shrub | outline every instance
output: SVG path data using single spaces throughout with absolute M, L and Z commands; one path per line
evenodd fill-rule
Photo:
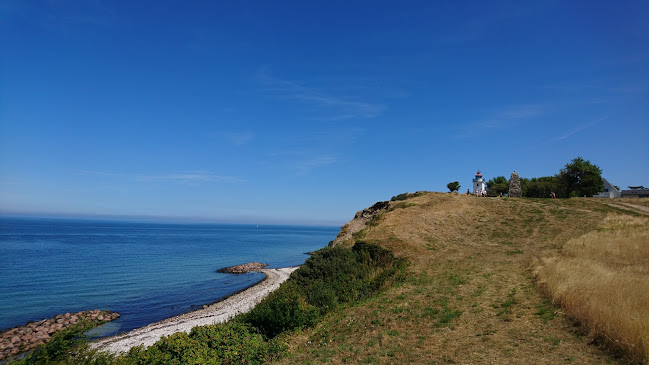
M 404 193 L 394 196 L 389 200 L 394 201 L 400 201 L 424 195 L 427 193 L 424 191 L 418 191 L 414 193 Z
M 239 321 L 251 324 L 255 327 L 263 334 L 272 338 L 285 331 L 301 328 L 315 324 L 319 318 L 318 312 L 317 308 L 307 303 L 303 296 L 299 293 L 294 283 L 287 282 L 278 289 L 263 300 L 251 311 L 241 317 Z
M 147 349 L 140 346 L 132 348 L 121 360 L 127 364 L 260 364 L 270 361 L 284 349 L 273 341 L 267 341 L 248 324 L 237 322 L 229 322 L 229 323 L 197 327 L 193 328 L 189 334 L 182 332 L 176 333 L 170 336 L 166 336 Z
M 447 188 L 448 188 L 450 192 L 457 192 L 460 188 L 461 186 L 458 181 L 454 181 L 447 184 Z
M 285 331 L 314 325 L 324 315 L 338 306 L 370 296 L 386 286 L 404 266 L 402 260 L 395 259 L 391 252 L 376 245 L 358 241 L 352 249 L 339 246 L 329 246 L 314 253 L 281 287 L 266 298 L 250 312 L 241 316 L 240 320 L 258 328 L 260 332 L 271 338 Z

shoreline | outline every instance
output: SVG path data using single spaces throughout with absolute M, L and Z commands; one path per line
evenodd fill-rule
M 265 297 L 280 286 L 299 266 L 272 269 L 259 269 L 266 276 L 262 281 L 238 292 L 231 294 L 216 302 L 199 309 L 141 327 L 124 334 L 99 339 L 90 345 L 94 349 L 116 353 L 123 353 L 135 346 L 142 345 L 149 347 L 161 338 L 181 331 L 188 333 L 193 327 L 226 322 L 238 314 L 248 312 Z

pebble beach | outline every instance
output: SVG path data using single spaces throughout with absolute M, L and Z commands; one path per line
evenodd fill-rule
M 100 339 L 91 345 L 97 349 L 114 353 L 123 353 L 135 346 L 142 345 L 147 348 L 164 336 L 168 336 L 181 331 L 188 333 L 194 327 L 225 322 L 240 313 L 248 312 L 265 297 L 280 286 L 280 284 L 287 280 L 293 271 L 297 270 L 298 266 L 274 269 L 259 269 L 266 277 L 263 281 L 238 293 L 198 310 L 170 318 L 142 327 L 121 335 Z

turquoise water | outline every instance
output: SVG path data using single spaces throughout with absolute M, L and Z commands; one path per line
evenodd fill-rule
M 99 308 L 117 311 L 123 316 L 111 324 L 111 332 L 123 332 L 166 318 L 193 310 L 251 285 L 263 279 L 263 274 L 251 273 L 238 275 L 216 273 L 219 268 L 254 261 L 264 262 L 273 267 L 301 265 L 307 257 L 306 253 L 326 246 L 338 232 L 338 227 L 269 226 L 208 224 L 162 224 L 72 220 L 0 218 L 0 330 L 63 313 Z

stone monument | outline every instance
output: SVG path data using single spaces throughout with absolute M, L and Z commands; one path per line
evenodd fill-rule
M 508 196 L 510 197 L 514 197 L 518 198 L 522 197 L 522 191 L 520 183 L 520 179 L 518 174 L 515 170 L 511 175 L 509 181 L 509 191 Z

